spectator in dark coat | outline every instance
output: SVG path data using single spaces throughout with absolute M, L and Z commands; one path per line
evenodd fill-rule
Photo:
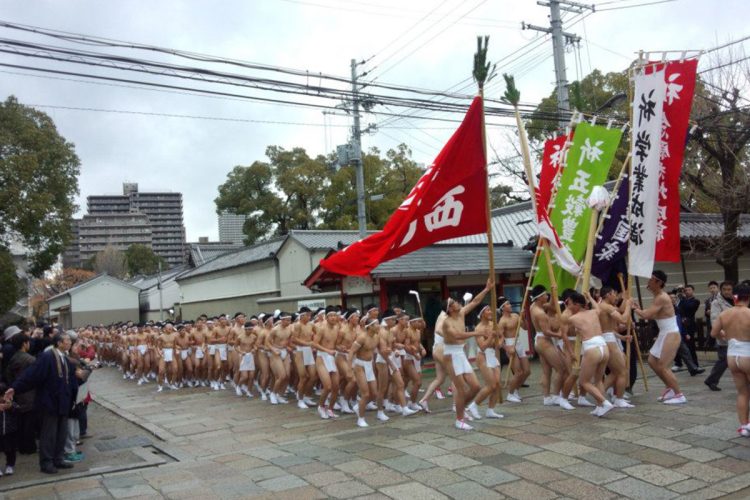
M 2 400 L 0 403 L 0 448 L 6 456 L 6 466 L 4 472 L 5 475 L 13 475 L 16 461 L 17 445 L 16 437 L 17 435 L 17 416 L 14 408 L 16 404 L 11 401 Z M 0 393 L 5 391 L 7 386 L 4 384 L 0 384 Z
M 15 401 L 17 405 L 16 411 L 18 416 L 18 429 L 17 433 L 18 451 L 22 454 L 32 454 L 37 452 L 36 439 L 38 432 L 38 412 L 34 409 L 35 391 L 33 389 L 22 394 L 16 394 Z M 5 377 L 9 385 L 13 384 L 20 376 L 23 371 L 34 363 L 36 359 L 28 353 L 31 339 L 27 335 L 20 334 L 10 339 L 16 350 L 6 369 Z
M 682 319 L 683 328 L 685 341 L 695 364 L 699 364 L 696 351 L 696 336 L 697 332 L 696 315 L 701 303 L 694 295 L 695 290 L 693 286 L 689 284 L 684 287 L 683 295 L 678 304 L 678 311 Z
M 73 465 L 64 461 L 63 455 L 68 426 L 67 418 L 76 400 L 78 384 L 74 366 L 69 362 L 66 354 L 71 345 L 71 339 L 66 333 L 53 337 L 53 348 L 42 353 L 34 364 L 16 380 L 8 391 L 11 396 L 16 392 L 20 394 L 32 389 L 36 389 L 35 406 L 40 412 L 41 420 L 40 443 L 40 471 L 50 474 L 57 473 L 59 468 L 72 468 Z

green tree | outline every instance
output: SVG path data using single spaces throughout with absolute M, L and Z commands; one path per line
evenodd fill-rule
M 367 225 L 369 229 L 380 229 L 405 198 L 424 172 L 411 158 L 411 150 L 404 144 L 400 144 L 397 148 L 387 151 L 384 158 L 376 147 L 363 155 L 363 163 L 367 211 Z M 331 173 L 329 185 L 324 197 L 321 227 L 329 229 L 357 229 L 356 182 L 354 168 L 346 166 Z
M 20 296 L 20 288 L 16 273 L 15 265 L 10 251 L 5 248 L 0 248 L 0 316 L 11 310 Z
M 310 158 L 302 147 L 286 150 L 277 146 L 269 146 L 266 151 L 269 162 L 256 161 L 249 166 L 237 166 L 228 174 L 228 178 L 219 188 L 219 195 L 215 200 L 218 213 L 227 212 L 249 215 L 243 229 L 247 237 L 245 241 L 248 245 L 269 236 L 287 234 L 290 229 L 309 229 L 315 227 L 324 196 L 323 194 L 328 181 L 328 168 L 323 157 Z
M 63 138 L 48 115 L 20 103 L 12 96 L 0 105 L 0 208 L 0 245 L 6 248 L 11 237 L 18 237 L 29 252 L 30 272 L 37 277 L 52 266 L 71 238 L 70 229 L 72 215 L 76 209 L 74 198 L 78 191 L 79 160 L 74 151 L 74 146 Z
M 152 248 L 141 244 L 132 244 L 126 250 L 124 254 L 129 276 L 144 275 L 151 275 L 157 273 L 159 269 L 159 263 L 164 270 L 168 267 L 164 258 L 153 252 Z

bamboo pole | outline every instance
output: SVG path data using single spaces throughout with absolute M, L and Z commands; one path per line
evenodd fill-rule
M 481 129 L 485 168 L 486 186 L 486 233 L 489 265 L 488 274 L 493 284 L 490 291 L 490 305 L 493 337 L 496 336 L 497 322 L 497 289 L 495 281 L 494 244 L 492 235 L 491 212 L 491 204 L 487 155 L 487 147 L 484 104 L 484 84 L 494 76 L 494 67 L 486 63 L 487 50 L 489 37 L 484 37 L 484 46 L 482 46 L 482 38 L 478 37 L 477 53 L 475 54 L 473 76 L 478 86 L 479 95 L 481 100 Z M 499 387 L 499 403 L 503 402 L 502 388 Z
M 620 285 L 622 294 L 626 299 L 630 299 L 630 292 L 625 287 L 622 273 L 617 273 L 618 280 Z M 630 370 L 631 348 L 632 340 L 626 344 L 626 363 L 628 374 L 628 381 L 630 381 Z M 629 315 L 627 319 L 626 326 L 626 330 L 629 335 L 631 329 L 632 323 L 632 315 Z
M 527 303 L 531 284 L 535 276 L 535 269 L 537 265 L 539 257 L 542 251 L 539 240 L 537 246 L 532 262 L 530 271 L 519 312 L 519 319 L 514 337 L 514 347 L 517 342 L 520 333 L 522 316 Z M 506 388 L 509 383 L 511 375 L 513 361 L 516 356 L 516 352 L 514 348 L 509 359 L 509 364 L 506 370 L 506 377 L 504 385 Z
M 641 371 L 646 392 L 648 392 L 648 381 L 645 368 L 643 361 L 639 344 L 636 325 L 632 321 L 632 311 L 629 319 L 629 328 L 633 328 L 627 332 L 632 333 L 638 361 Z M 630 274 L 628 280 L 628 297 L 630 297 L 630 292 L 632 285 L 632 276 Z M 620 280 L 621 288 L 625 289 L 621 274 L 617 273 Z

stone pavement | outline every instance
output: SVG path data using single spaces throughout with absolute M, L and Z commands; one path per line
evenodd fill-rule
M 350 415 L 331 422 L 318 419 L 313 409 L 304 411 L 291 404 L 277 407 L 235 396 L 233 392 L 190 389 L 156 394 L 153 385 L 142 387 L 123 381 L 114 368 L 98 371 L 92 385 L 98 402 L 126 418 L 139 423 L 143 433 L 151 433 L 153 445 L 175 461 L 118 473 L 108 473 L 7 491 L 6 498 L 291 498 L 296 500 L 312 498 L 506 498 L 542 500 L 556 498 L 750 498 L 750 439 L 736 437 L 735 394 L 728 372 L 722 381 L 724 392 L 709 392 L 700 377 L 692 378 L 683 372 L 678 376 L 691 403 L 670 408 L 655 401 L 661 390 L 655 378 L 649 378 L 651 392 L 644 393 L 640 381 L 636 387 L 635 409 L 615 410 L 602 420 L 590 416 L 585 408 L 569 412 L 542 406 L 537 384 L 524 391 L 524 404 L 500 406 L 506 419 L 477 422 L 474 433 L 454 430 L 449 400 L 433 403 L 434 414 L 393 418 L 385 424 L 376 422 L 374 413 L 368 413 L 369 429 L 357 429 Z M 89 425 L 96 434 L 98 422 L 92 419 Z M 538 377 L 539 365 L 532 366 Z

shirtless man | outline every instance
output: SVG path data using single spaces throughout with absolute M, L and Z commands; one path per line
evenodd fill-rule
M 489 397 L 488 408 L 485 414 L 486 418 L 504 418 L 502 414 L 495 412 L 495 408 L 498 402 L 500 386 L 500 363 L 497 356 L 497 350 L 500 344 L 501 335 L 498 324 L 493 329 L 492 320 L 492 311 L 489 305 L 485 305 L 478 315 L 480 322 L 475 328 L 475 332 L 480 334 L 477 338 L 478 350 L 476 360 L 483 379 L 484 385 L 476 395 L 475 404 L 477 408 L 483 401 Z
M 442 392 L 441 388 L 447 376 L 447 371 L 445 367 L 444 354 L 444 339 L 442 335 L 442 326 L 447 315 L 445 311 L 441 311 L 436 320 L 434 331 L 434 335 L 432 351 L 432 356 L 435 362 L 436 377 L 429 385 L 419 403 L 420 407 L 427 413 L 431 413 L 428 403 L 430 397 L 434 393 L 438 399 L 444 399 L 445 397 Z
M 379 336 L 378 354 L 376 356 L 376 374 L 378 385 L 377 412 L 377 420 L 386 421 L 390 418 L 385 414 L 385 410 L 399 412 L 405 417 L 416 413 L 407 406 L 404 394 L 404 382 L 400 370 L 401 364 L 400 359 L 394 351 L 404 346 L 396 343 L 392 330 L 396 325 L 396 315 L 391 309 L 387 309 L 383 314 Z M 396 399 L 397 404 L 393 405 L 386 398 L 389 392 L 391 386 Z
M 356 401 L 357 383 L 348 358 L 349 352 L 354 341 L 360 333 L 359 321 L 360 315 L 358 310 L 354 309 L 349 309 L 343 314 L 340 327 L 335 359 L 340 378 L 339 404 L 343 413 L 351 414 L 355 412 L 353 406 Z
M 455 427 L 460 430 L 470 430 L 474 428 L 465 422 L 465 410 L 467 406 L 474 419 L 479 415 L 475 405 L 472 400 L 479 391 L 479 383 L 464 350 L 464 344 L 467 339 L 482 335 L 482 332 L 466 332 L 465 321 L 465 316 L 480 304 L 482 300 L 494 285 L 494 278 L 490 277 L 482 291 L 463 307 L 456 301 L 451 298 L 446 299 L 445 310 L 448 316 L 443 320 L 442 328 L 444 339 L 444 354 L 445 366 L 454 386 L 454 400 L 456 408 L 456 416 Z
M 421 361 L 426 355 L 426 350 L 421 342 L 423 332 L 426 324 L 422 318 L 418 317 L 409 319 L 408 326 L 406 333 L 405 348 L 406 353 L 402 360 L 402 365 L 405 375 L 411 382 L 409 408 L 415 411 L 419 411 L 423 408 L 417 403 L 418 399 L 419 391 L 422 385 Z
M 126 344 L 127 348 L 123 368 L 124 372 L 123 379 L 133 379 L 135 375 L 137 363 L 137 347 L 136 328 L 132 327 L 128 327 L 126 330 Z
M 317 351 L 316 362 L 317 373 L 322 386 L 322 390 L 318 405 L 318 414 L 323 419 L 336 418 L 339 416 L 334 411 L 334 406 L 337 401 L 340 380 L 335 361 L 336 347 L 339 335 L 338 314 L 333 306 L 326 307 L 325 322 L 316 326 L 315 334 L 313 345 Z
M 291 322 L 292 317 L 290 313 L 279 312 L 279 323 L 273 327 L 267 335 L 265 341 L 266 350 L 270 353 L 269 364 L 274 377 L 274 384 L 269 396 L 271 404 L 287 404 L 288 400 L 284 396 L 286 391 L 290 373 L 290 363 L 289 349 L 292 335 Z
M 507 401 L 515 403 L 522 403 L 518 390 L 524 383 L 531 373 L 528 357 L 526 353 L 526 343 L 528 340 L 528 334 L 521 324 L 519 329 L 519 322 L 522 318 L 517 314 L 512 312 L 512 306 L 509 300 L 502 296 L 498 300 L 501 316 L 498 322 L 498 327 L 508 359 L 512 360 L 512 365 L 513 377 L 509 383 Z
M 358 427 L 369 427 L 364 418 L 367 404 L 375 399 L 377 392 L 376 378 L 374 373 L 373 364 L 374 352 L 379 343 L 379 321 L 377 319 L 370 319 L 366 325 L 364 331 L 359 331 L 356 339 L 352 344 L 349 354 L 349 362 L 357 382 L 360 396 L 356 409 L 358 415 L 357 424 Z
M 584 296 L 579 293 L 575 292 L 569 295 L 565 302 L 566 307 L 571 313 L 568 320 L 572 329 L 580 335 L 582 340 L 582 356 L 579 379 L 581 387 L 596 400 L 597 406 L 590 414 L 601 418 L 614 407 L 604 396 L 602 380 L 609 356 L 609 352 L 602 334 L 602 328 L 600 322 L 600 313 L 597 303 L 591 299 L 590 295 Z M 587 297 L 594 308 L 586 309 Z
M 226 388 L 224 384 L 228 370 L 228 347 L 227 343 L 229 339 L 230 331 L 230 326 L 226 315 L 219 315 L 218 322 L 214 326 L 211 337 L 214 344 L 213 364 L 214 370 L 214 390 L 225 390 Z
M 292 334 L 292 343 L 294 346 L 293 358 L 295 367 L 299 378 L 296 391 L 297 399 L 297 404 L 300 409 L 306 409 L 315 404 L 311 398 L 313 386 L 317 380 L 316 369 L 316 365 L 312 349 L 313 340 L 315 329 L 311 321 L 311 310 L 307 307 L 302 307 L 299 311 L 299 321 L 293 325 Z
M 568 375 L 567 365 L 562 352 L 554 341 L 562 339 L 561 331 L 553 329 L 547 310 L 549 299 L 546 289 L 543 285 L 536 285 L 530 293 L 531 306 L 530 310 L 531 320 L 536 331 L 535 344 L 536 350 L 540 357 L 543 369 L 542 386 L 544 397 L 543 402 L 545 406 L 557 405 L 567 410 L 575 409 L 565 398 L 560 396 L 562 385 Z M 557 377 L 552 378 L 552 369 L 558 373 Z
M 682 393 L 676 378 L 671 369 L 677 351 L 681 341 L 673 304 L 668 294 L 663 290 L 667 279 L 666 273 L 660 270 L 655 270 L 648 282 L 647 287 L 654 297 L 651 307 L 644 310 L 637 306 L 633 307 L 634 312 L 643 319 L 656 321 L 659 331 L 658 337 L 650 351 L 648 361 L 650 367 L 666 386 L 665 390 L 658 400 L 666 404 L 679 404 L 686 403 L 687 399 Z
M 236 339 L 244 333 L 244 326 L 246 322 L 246 315 L 241 312 L 237 312 L 233 318 L 233 322 L 230 327 L 230 330 L 227 341 L 228 359 L 228 373 L 235 388 L 235 392 L 239 396 L 243 395 L 239 387 L 239 356 L 235 351 Z
M 147 375 L 151 368 L 150 364 L 150 360 L 147 339 L 148 341 L 148 331 L 150 331 L 150 327 L 146 326 L 146 327 L 137 331 L 136 336 L 136 349 L 135 354 L 137 357 L 137 370 L 136 375 L 138 379 L 137 385 L 142 385 L 148 382 Z
M 176 374 L 175 349 L 175 344 L 177 335 L 171 322 L 166 322 L 164 326 L 162 334 L 158 337 L 157 344 L 157 349 L 159 357 L 159 366 L 157 378 L 157 392 L 162 392 L 163 388 L 162 383 L 172 389 L 177 389 L 176 385 L 174 385 L 174 381 Z
M 573 342 L 570 341 L 570 335 L 572 332 L 570 328 L 569 319 L 572 312 L 566 308 L 558 317 L 557 311 L 553 304 L 547 304 L 546 308 L 550 321 L 550 328 L 554 331 L 559 331 L 561 335 L 560 339 L 554 341 L 557 346 L 565 363 L 566 374 L 563 379 L 560 396 L 567 400 L 571 399 L 571 393 L 579 378 L 574 369 L 575 353 L 575 341 L 576 337 L 573 333 Z M 585 390 L 581 389 L 578 399 L 578 405 L 591 407 L 596 406 L 588 400 L 585 395 Z M 563 304 L 569 295 L 576 292 L 572 289 L 565 289 L 560 297 Z
M 267 401 L 270 392 L 269 388 L 271 376 L 270 361 L 270 353 L 266 347 L 266 340 L 273 326 L 273 316 L 270 314 L 262 314 L 258 316 L 261 322 L 256 329 L 257 337 L 256 365 L 260 372 L 259 382 L 257 388 L 261 395 L 261 401 Z
M 191 343 L 193 347 L 193 357 L 192 361 L 195 378 L 195 382 L 194 387 L 200 385 L 204 387 L 208 386 L 208 360 L 206 356 L 206 345 L 209 332 L 206 322 L 206 315 L 201 315 L 196 321 L 195 328 L 192 329 L 191 336 Z
M 600 292 L 601 301 L 598 306 L 599 318 L 603 332 L 603 336 L 609 351 L 608 367 L 610 371 L 605 387 L 609 386 L 613 388 L 614 398 L 613 403 L 615 407 L 624 408 L 634 407 L 624 399 L 624 392 L 629 382 L 628 368 L 620 339 L 630 342 L 632 336 L 628 335 L 623 336 L 618 333 L 618 325 L 626 324 L 631 312 L 631 300 L 627 298 L 623 301 L 621 310 L 616 305 L 618 299 L 616 291 L 610 287 L 604 286 Z
M 250 386 L 254 378 L 255 372 L 255 363 L 254 355 L 256 348 L 257 336 L 254 329 L 256 324 L 248 322 L 244 325 L 242 333 L 235 339 L 235 347 L 234 351 L 238 354 L 239 358 L 238 375 L 237 386 L 239 390 L 238 396 L 244 394 L 251 399 L 253 396 Z
M 749 409 L 750 404 L 750 287 L 746 285 L 738 285 L 734 290 L 736 298 L 734 307 L 724 310 L 712 324 L 711 336 L 717 339 L 728 340 L 727 362 L 733 377 L 737 391 L 736 409 L 740 425 L 738 432 L 740 436 L 750 437 Z
M 191 349 L 192 341 L 190 333 L 192 326 L 188 322 L 178 327 L 178 333 L 175 342 L 179 352 L 179 356 L 176 360 L 177 370 L 177 379 L 179 382 L 179 388 L 185 384 L 189 387 L 191 387 L 194 375 L 191 354 Z
M 413 362 L 409 362 L 407 368 L 404 361 L 407 355 L 406 347 L 408 339 L 409 317 L 402 308 L 396 307 L 394 310 L 397 319 L 396 324 L 391 330 L 392 335 L 395 361 L 399 369 L 400 375 L 403 381 L 403 386 L 400 391 L 404 394 L 408 383 L 416 378 L 416 373 Z M 422 408 L 413 401 L 408 405 L 404 396 L 404 402 L 402 406 L 407 407 L 411 410 L 417 412 Z M 398 390 L 396 384 L 392 384 L 393 393 L 390 399 L 400 401 L 400 398 L 394 393 Z M 396 312 L 397 308 L 401 312 Z

